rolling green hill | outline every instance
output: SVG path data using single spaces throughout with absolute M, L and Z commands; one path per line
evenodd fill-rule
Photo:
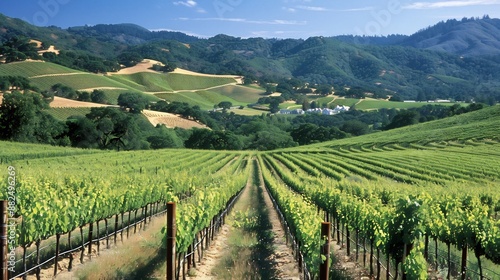
M 422 107 L 430 104 L 434 105 L 438 105 L 451 106 L 458 103 L 453 103 L 449 102 L 445 103 L 438 103 L 416 102 L 398 102 L 381 100 L 365 99 L 356 104 L 355 106 L 357 110 L 375 110 L 384 108 L 388 109 L 392 108 L 397 109 L 405 109 Z M 458 104 L 466 105 L 466 103 L 460 103 Z
M 65 29 L 37 27 L 22 21 L 0 15 L 0 24 L 6 31 L 0 34 L 0 41 L 4 41 L 13 34 L 21 35 L 55 45 L 58 49 L 105 59 L 116 64 L 122 52 L 133 52 L 142 57 L 175 64 L 179 67 L 203 73 L 218 74 L 236 74 L 250 77 L 255 80 L 267 80 L 275 83 L 292 78 L 297 78 L 308 84 L 329 84 L 336 88 L 344 86 L 362 88 L 367 92 L 375 92 L 380 95 L 397 93 L 401 98 L 414 100 L 453 99 L 463 101 L 475 100 L 500 101 L 500 69 L 499 20 L 486 17 L 481 19 L 452 20 L 440 23 L 410 36 L 390 36 L 386 38 L 363 38 L 362 43 L 354 36 L 325 37 L 321 36 L 305 39 L 289 39 L 237 38 L 225 35 L 219 35 L 205 40 L 173 32 L 152 32 L 131 24 L 86 26 Z M 168 85 L 154 79 L 138 75 L 121 82 L 139 91 L 202 90 L 212 82 L 197 80 L 192 83 L 184 77 L 171 78 Z M 492 55 L 485 59 L 484 54 Z
M 242 106 L 246 105 L 246 104 L 233 99 L 212 91 L 198 91 L 188 92 L 185 91 L 181 92 L 171 93 L 167 93 L 155 94 L 160 98 L 172 102 L 176 101 L 179 102 L 184 102 L 200 106 L 201 109 L 206 110 L 214 109 L 214 105 L 218 104 L 223 101 L 227 101 L 231 102 L 235 106 L 242 105 Z
M 477 141 L 480 143 L 497 143 L 500 139 L 500 133 L 497 126 L 500 122 L 500 106 L 492 106 L 484 109 L 443 119 L 400 128 L 387 131 L 323 143 L 309 146 L 314 147 L 380 147 L 394 145 L 405 146 L 445 145 L 449 142 L 470 143 Z
M 92 108 L 79 107 L 81 108 L 51 108 L 47 110 L 48 113 L 58 120 L 62 121 L 66 121 L 69 117 L 76 116 L 84 116 L 89 113 L 90 113 L 91 109 Z
M 28 78 L 34 77 L 35 76 L 57 74 L 66 74 L 83 73 L 83 72 L 62 66 L 56 64 L 39 61 L 24 61 L 20 62 L 16 62 L 5 64 L 0 64 L 0 75 L 22 76 Z
M 0 75 L 16 75 L 28 78 L 32 85 L 42 90 L 48 90 L 55 84 L 60 83 L 79 91 L 91 91 L 95 89 L 103 90 L 111 103 L 116 104 L 118 96 L 125 92 L 134 92 L 145 93 L 144 97 L 152 102 L 160 99 L 151 93 L 161 92 L 165 93 L 183 91 L 176 100 L 187 102 L 206 108 L 213 108 L 213 105 L 223 101 L 229 101 L 235 104 L 245 105 L 256 101 L 261 91 L 252 88 L 242 87 L 233 88 L 229 86 L 225 89 L 214 89 L 214 91 L 204 91 L 204 90 L 236 83 L 233 78 L 210 76 L 200 76 L 172 73 L 165 74 L 145 72 L 123 75 L 102 75 L 79 71 L 48 62 L 34 61 L 26 61 L 4 64 L 0 64 Z M 230 96 L 236 97 L 241 94 L 238 102 Z M 201 93 L 190 93 L 188 92 L 201 90 Z
M 127 85 L 137 90 L 145 92 L 152 92 L 171 91 L 172 89 L 168 82 L 165 75 L 158 74 L 154 73 L 138 73 L 127 75 L 112 75 L 108 77 L 113 80 Z
M 217 93 L 232 99 L 239 103 L 254 103 L 263 93 L 264 95 L 265 90 L 245 86 L 229 85 L 226 86 L 210 89 L 211 92 Z

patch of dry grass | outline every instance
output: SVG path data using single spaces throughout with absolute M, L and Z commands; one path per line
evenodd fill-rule
M 124 240 L 123 244 L 119 244 L 116 249 L 101 252 L 101 255 L 79 269 L 74 273 L 73 278 L 66 279 L 160 279 L 165 279 L 165 273 L 160 273 L 158 267 L 164 266 L 166 260 L 161 250 L 162 246 L 162 237 L 161 230 L 165 225 L 164 223 L 165 217 L 162 216 L 154 219 L 152 224 L 149 224 L 146 230 L 131 236 L 128 240 Z M 159 275 L 151 275 L 151 271 L 157 271 Z

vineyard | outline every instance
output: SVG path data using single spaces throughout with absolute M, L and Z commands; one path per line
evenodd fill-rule
M 158 97 L 165 100 L 171 102 L 186 102 L 192 104 L 196 104 L 205 110 L 213 109 L 214 105 L 219 103 L 223 101 L 228 101 L 235 105 L 240 105 L 245 104 L 220 94 L 212 90 L 208 91 L 201 90 L 199 91 L 188 92 L 164 93 L 159 93 L 154 95 Z
M 47 253 L 40 253 L 40 244 L 79 231 L 83 242 L 85 232 L 92 245 L 92 229 L 101 227 L 111 221 L 124 229 L 140 219 L 165 210 L 167 202 L 176 202 L 178 275 L 182 275 L 183 259 L 193 251 L 193 244 L 200 243 L 199 238 L 228 207 L 254 174 L 258 172 L 281 215 L 300 257 L 305 278 L 317 278 L 323 258 L 320 253 L 321 241 L 321 222 L 330 221 L 333 227 L 333 237 L 352 258 L 364 251 L 362 264 L 376 279 L 427 279 L 432 276 L 459 279 L 500 279 L 500 194 L 498 190 L 500 178 L 500 146 L 497 129 L 500 109 L 490 108 L 478 112 L 392 131 L 298 148 L 264 152 L 242 152 L 178 150 L 127 152 L 95 151 L 0 142 L 0 161 L 7 187 L 2 194 L 4 200 L 15 196 L 16 252 L 15 277 L 27 271 L 37 272 Z M 59 249 L 57 245 L 54 250 L 56 263 Z M 387 271 L 381 273 L 382 264 Z

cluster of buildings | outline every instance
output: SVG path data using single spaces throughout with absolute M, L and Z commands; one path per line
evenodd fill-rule
M 309 114 L 330 115 L 334 115 L 343 112 L 349 111 L 350 107 L 348 106 L 341 106 L 337 105 L 334 109 L 322 108 L 309 109 L 305 110 L 299 109 L 287 110 L 289 109 L 283 109 L 279 111 L 279 114 L 291 114 L 296 115 Z

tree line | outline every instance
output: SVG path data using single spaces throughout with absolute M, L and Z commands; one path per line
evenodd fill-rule
M 90 93 L 79 92 L 61 84 L 56 84 L 48 91 L 40 92 L 22 77 L 2 76 L 0 80 L 0 85 L 12 85 L 3 87 L 3 101 L 0 107 L 0 139 L 5 140 L 87 148 L 122 150 L 173 148 L 214 149 L 219 150 L 242 150 L 246 149 L 267 150 L 297 146 L 356 136 L 443 118 L 483 108 L 483 104 L 471 104 L 467 107 L 456 105 L 451 107 L 431 105 L 406 110 L 386 109 L 370 112 L 352 110 L 332 116 L 315 115 L 311 114 L 292 117 L 267 113 L 257 116 L 242 116 L 226 110 L 218 111 L 204 111 L 198 106 L 192 106 L 186 103 L 159 101 L 152 104 L 139 93 L 129 92 L 120 94 L 117 107 L 92 108 L 86 116 L 73 116 L 64 121 L 57 120 L 49 112 L 49 105 L 55 95 L 85 101 L 106 103 L 105 93 L 101 91 L 94 91 Z M 210 129 L 174 129 L 159 125 L 154 128 L 141 113 L 143 109 L 148 109 L 176 114 L 182 117 L 204 123 Z

